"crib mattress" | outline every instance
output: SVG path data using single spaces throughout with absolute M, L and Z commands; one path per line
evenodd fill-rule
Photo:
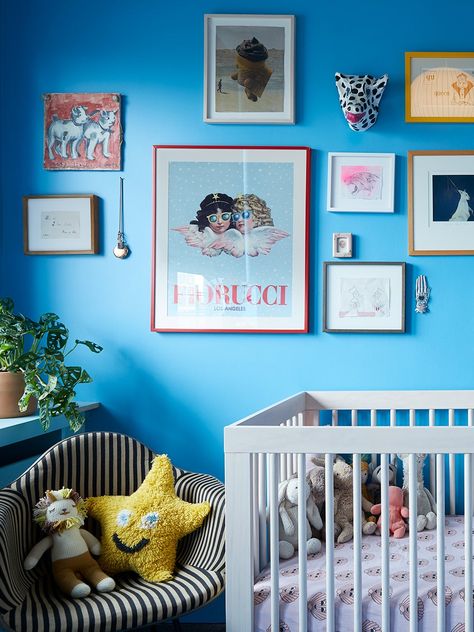
M 464 518 L 460 516 L 445 517 L 445 582 L 446 630 L 450 632 L 464 632 Z M 436 629 L 437 579 L 436 567 L 437 563 L 436 531 L 424 531 L 418 534 L 418 610 L 419 632 L 431 632 Z M 381 609 L 381 538 L 375 535 L 362 537 L 362 596 L 363 632 L 382 632 Z M 409 548 L 408 535 L 401 539 L 390 538 L 391 632 L 407 632 L 410 606 L 409 599 Z M 347 632 L 353 629 L 353 542 L 336 545 L 334 553 L 335 583 L 336 632 Z M 308 631 L 319 632 L 325 629 L 326 609 L 326 584 L 325 555 L 324 546 L 317 555 L 308 557 L 307 569 Z M 280 632 L 298 632 L 298 559 L 280 560 Z M 271 632 L 270 597 L 270 573 L 267 567 L 258 576 L 254 587 L 255 621 L 255 632 Z

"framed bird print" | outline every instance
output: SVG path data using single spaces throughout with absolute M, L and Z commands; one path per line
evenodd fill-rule
M 303 147 L 153 146 L 154 180 L 152 293 L 151 330 L 163 332 L 193 332 L 304 333 L 308 331 L 307 307 L 308 271 L 308 218 L 310 149 Z

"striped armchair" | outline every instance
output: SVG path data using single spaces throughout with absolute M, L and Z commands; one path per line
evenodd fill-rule
M 47 554 L 33 571 L 23 570 L 23 560 L 41 533 L 32 521 L 32 508 L 48 489 L 57 489 L 63 486 L 74 488 L 84 497 L 103 495 L 128 495 L 137 489 L 149 470 L 154 454 L 145 446 L 132 438 L 119 434 L 102 432 L 77 435 L 61 441 L 50 449 L 21 476 L 8 487 L 0 491 L 0 629 L 28 632 L 62 632 L 66 631 L 107 632 L 135 629 L 172 618 L 179 630 L 178 616 L 204 606 L 224 590 L 224 485 L 209 475 L 190 473 L 175 467 L 176 492 L 183 500 L 194 503 L 208 500 L 211 504 L 211 512 L 201 528 L 181 540 L 178 547 L 176 574 L 173 580 L 164 583 L 151 584 L 132 572 L 116 576 L 117 588 L 111 593 L 93 593 L 83 599 L 71 599 L 60 593 L 53 583 L 48 570 L 49 561 Z M 85 524 L 92 532 L 95 525 Z

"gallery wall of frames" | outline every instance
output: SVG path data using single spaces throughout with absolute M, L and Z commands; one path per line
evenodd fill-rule
M 74 7 L 52 0 L 45 10 L 28 0 L 1 4 L 1 217 L 0 288 L 25 313 L 60 312 L 73 329 L 103 345 L 87 395 L 103 403 L 97 426 L 130 433 L 189 469 L 222 475 L 222 427 L 251 412 L 303 389 L 471 388 L 474 297 L 470 284 L 474 271 L 474 58 L 470 21 L 458 17 L 471 8 L 467 0 L 457 0 L 459 11 L 447 12 L 441 0 L 433 0 L 429 13 L 421 2 L 402 12 L 384 5 L 371 6 L 367 30 L 361 35 L 359 19 L 350 0 L 314 6 L 302 0 L 263 2 L 210 3 L 205 1 L 118 3 L 100 29 L 84 26 L 77 49 L 57 34 L 76 19 Z

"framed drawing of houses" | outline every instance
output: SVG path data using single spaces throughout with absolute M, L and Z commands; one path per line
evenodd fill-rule
M 205 15 L 204 98 L 204 120 L 209 123 L 294 123 L 294 15 Z
M 474 212 L 472 208 L 474 197 L 474 150 L 453 151 L 442 150 L 440 151 L 411 151 L 408 155 L 408 188 L 409 198 L 408 203 L 409 255 L 474 255 Z
M 122 141 L 120 95 L 115 93 L 48 93 L 43 95 L 44 105 L 44 132 L 43 167 L 48 170 L 121 170 L 121 145 Z
M 405 52 L 405 86 L 406 122 L 474 122 L 474 52 Z
M 222 332 L 268 332 L 303 333 L 307 330 L 309 162 L 310 150 L 304 147 L 242 147 L 154 146 L 154 207 L 153 224 L 152 307 L 151 327 L 153 331 Z

